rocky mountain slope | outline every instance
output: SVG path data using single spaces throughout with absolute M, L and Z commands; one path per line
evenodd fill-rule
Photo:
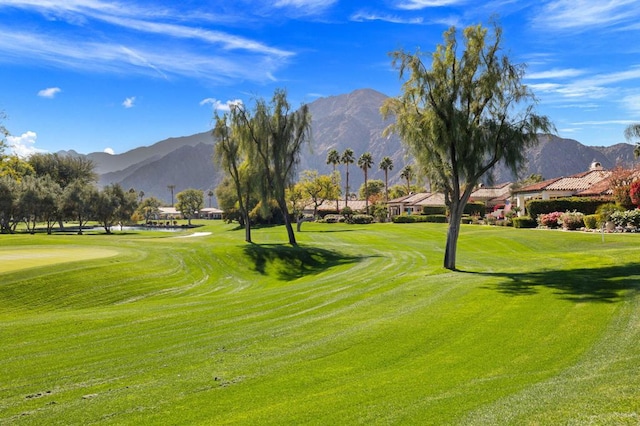
M 383 179 L 384 175 L 377 165 L 385 155 L 393 159 L 394 167 L 390 175 L 390 183 L 400 183 L 399 175 L 404 165 L 411 161 L 397 136 L 383 137 L 383 131 L 390 122 L 382 119 L 379 110 L 387 95 L 369 89 L 361 89 L 348 94 L 321 98 L 309 104 L 312 120 L 312 141 L 308 148 L 303 149 L 299 170 L 314 169 L 322 173 L 330 173 L 333 167 L 326 164 L 327 153 L 334 148 L 341 153 L 347 148 L 352 148 L 356 160 L 364 152 L 370 151 L 376 164 L 369 172 L 369 179 Z M 88 155 L 96 164 L 100 179 L 100 184 L 119 183 L 127 189 L 132 188 L 169 202 L 170 196 L 169 185 L 175 185 L 174 194 L 190 187 L 206 191 L 216 187 L 222 178 L 222 174 L 213 163 L 213 140 L 209 131 L 189 136 L 167 139 L 147 147 L 142 147 L 117 155 L 94 153 Z M 542 135 L 539 144 L 527 151 L 527 165 L 523 175 L 540 174 L 545 178 L 570 175 L 586 170 L 593 160 L 600 161 L 605 168 L 613 168 L 617 163 L 630 164 L 634 161 L 632 144 L 620 144 L 604 147 L 585 146 L 574 140 Z M 354 162 L 350 167 L 350 186 L 355 191 L 363 183 L 363 173 Z M 497 167 L 494 174 L 496 182 L 515 181 L 515 177 L 505 167 Z M 340 165 L 339 169 L 344 176 L 345 165 Z M 78 155 L 72 151 L 63 153 Z

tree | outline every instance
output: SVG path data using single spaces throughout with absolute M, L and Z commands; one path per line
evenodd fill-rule
M 207 196 L 209 200 L 209 208 L 213 207 L 212 206 L 212 199 L 214 195 L 213 189 L 212 191 L 211 189 L 207 192 Z
M 341 163 L 341 158 L 339 152 L 335 149 L 333 149 L 328 152 L 326 163 L 333 165 L 333 172 L 332 177 L 339 177 L 337 170 L 337 165 Z M 335 200 L 336 202 L 336 214 L 339 213 L 339 201 L 338 199 L 340 195 L 339 190 Z M 337 180 L 335 178 L 333 182 L 337 184 Z
M 385 202 L 388 202 L 389 198 L 388 176 L 388 172 L 392 170 L 393 168 L 393 161 L 390 157 L 386 156 L 380 161 L 379 168 L 384 171 L 385 181 L 384 180 L 385 188 Z
M 17 202 L 20 192 L 19 184 L 13 179 L 7 176 L 0 176 L 0 232 L 7 233 L 14 233 L 18 223 L 19 223 L 18 202 Z
M 101 191 L 99 191 L 94 203 L 94 218 L 98 220 L 105 230 L 107 234 L 111 234 L 111 227 L 119 222 L 128 221 L 136 210 L 137 204 L 137 195 L 135 190 L 126 192 L 122 188 L 119 184 L 106 185 Z
M 367 181 L 366 188 L 364 182 L 360 187 L 358 193 L 360 198 L 364 198 L 368 195 L 369 200 L 371 204 L 375 204 L 376 202 L 380 201 L 381 195 L 385 190 L 385 185 L 382 180 L 374 179 L 370 179 Z
M 184 217 L 188 219 L 188 225 L 191 226 L 191 219 L 197 215 L 198 211 L 204 207 L 203 192 L 196 189 L 187 189 L 180 192 L 176 195 L 177 200 L 176 209 L 181 212 Z
M 250 156 L 252 163 L 260 164 L 263 178 L 261 189 L 262 206 L 269 206 L 268 199 L 273 197 L 282 213 L 290 245 L 297 245 L 286 198 L 286 189 L 289 188 L 295 175 L 295 169 L 299 162 L 300 151 L 310 138 L 310 130 L 311 118 L 308 105 L 302 105 L 296 112 L 292 111 L 284 90 L 276 90 L 270 103 L 260 99 L 256 103 L 252 114 L 241 106 L 234 108 L 239 114 L 240 121 L 236 127 L 246 139 L 251 141 Z
M 313 216 L 317 218 L 317 208 L 326 200 L 332 199 L 336 197 L 338 193 L 338 189 L 334 183 L 334 179 L 328 175 L 321 175 L 316 171 L 307 170 L 302 172 L 302 176 L 301 180 L 298 184 L 299 188 L 304 199 L 308 200 L 313 204 L 314 208 Z
M 431 56 L 432 62 L 429 70 L 423 63 L 419 51 L 414 54 L 395 50 L 391 55 L 402 80 L 406 76 L 400 97 L 387 99 L 382 108 L 383 115 L 395 115 L 396 121 L 387 129 L 398 134 L 432 182 L 443 190 L 450 216 L 444 260 L 444 268 L 456 270 L 456 252 L 462 214 L 470 195 L 482 176 L 488 175 L 497 163 L 502 162 L 517 174 L 524 161 L 524 149 L 537 143 L 537 132 L 549 133 L 553 127 L 548 118 L 535 113 L 535 96 L 522 82 L 525 66 L 512 64 L 508 57 L 501 53 L 502 29 L 494 22 L 493 37 L 487 37 L 488 30 L 480 25 L 467 27 L 463 32 L 464 52 L 458 52 L 457 30 L 453 27 L 444 33 L 444 44 L 439 45 Z
M 159 208 L 163 203 L 157 198 L 152 196 L 146 198 L 140 202 L 137 208 L 137 213 L 144 218 L 146 224 L 153 218 L 155 218 L 161 213 Z
M 365 152 L 359 157 L 357 165 L 362 169 L 364 174 L 365 198 L 365 210 L 366 214 L 369 214 L 369 195 L 367 190 L 368 170 L 373 166 L 374 162 L 372 157 L 369 152 Z
M 61 209 L 63 216 L 74 219 L 78 221 L 78 234 L 82 235 L 83 231 L 83 227 L 93 214 L 93 208 L 98 192 L 94 185 L 88 185 L 79 178 L 67 185 L 63 192 L 61 202 Z
M 238 220 L 245 230 L 245 241 L 251 243 L 251 224 L 250 213 L 257 202 L 252 203 L 254 191 L 259 185 L 260 180 L 255 164 L 249 160 L 250 141 L 246 132 L 242 132 L 239 127 L 242 123 L 240 108 L 233 108 L 229 115 L 215 116 L 216 124 L 213 131 L 213 136 L 216 143 L 214 161 L 225 169 L 235 190 L 236 200 L 232 203 L 222 203 L 224 196 L 222 186 L 228 184 L 224 180 L 217 189 L 219 202 L 229 220 L 232 216 L 231 208 L 235 208 L 237 202 L 239 215 Z
M 171 184 L 166 187 L 169 189 L 171 196 L 171 206 L 174 206 L 174 191 L 177 185 Z
M 78 181 L 89 184 L 97 182 L 97 175 L 95 171 L 95 165 L 93 161 L 85 157 L 44 153 L 35 153 L 29 157 L 28 161 L 35 171 L 36 176 L 41 176 L 48 175 L 64 189 L 72 183 Z
M 632 124 L 628 126 L 625 130 L 625 137 L 629 142 L 633 139 L 640 139 L 640 123 Z M 637 141 L 634 150 L 634 155 L 636 158 L 640 157 L 640 141 Z
M 345 196 L 345 207 L 349 206 L 348 205 L 348 201 L 350 189 L 349 184 L 349 164 L 352 164 L 355 160 L 353 149 L 347 148 L 343 153 L 341 157 L 341 163 L 345 165 L 346 169 Z
M 406 165 L 401 172 L 400 176 L 402 180 L 403 179 L 406 180 L 407 184 L 406 189 L 407 187 L 407 195 L 411 193 L 411 183 L 414 177 L 415 177 L 413 169 L 411 165 Z
M 40 220 L 45 221 L 47 234 L 51 234 L 53 226 L 56 222 L 59 216 L 59 207 L 61 192 L 61 187 L 48 176 L 35 177 L 33 176 L 25 176 L 23 180 L 19 183 L 20 188 L 17 202 L 18 216 L 23 218 L 28 232 L 35 233 L 37 221 Z

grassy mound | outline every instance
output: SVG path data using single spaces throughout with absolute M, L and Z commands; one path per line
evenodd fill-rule
M 207 223 L 193 239 L 149 232 L 86 236 L 2 235 L 0 255 L 83 251 L 110 255 L 0 270 L 0 364 L 3 370 L 0 391 L 0 424 L 301 424 L 417 423 L 496 424 L 556 424 L 560 423 L 637 424 L 640 417 L 640 266 L 636 263 L 640 249 L 638 234 L 601 235 L 473 226 L 462 227 L 457 273 L 441 269 L 446 224 L 376 224 L 365 226 L 306 223 L 297 247 L 284 246 L 285 232 L 279 227 L 254 230 L 255 245 L 242 243 L 243 231 L 221 223 Z

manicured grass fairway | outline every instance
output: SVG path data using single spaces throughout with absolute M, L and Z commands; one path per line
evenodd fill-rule
M 446 226 L 435 224 L 381 224 L 357 226 L 304 223 L 299 249 L 284 245 L 285 231 L 279 227 L 254 231 L 255 245 L 243 244 L 243 232 L 223 223 L 209 223 L 199 230 L 212 234 L 185 239 L 162 233 L 135 233 L 111 235 L 0 235 L 0 424 L 601 424 L 639 424 L 640 413 L 640 235 L 602 235 L 464 225 L 460 238 L 457 273 L 441 269 Z M 22 256 L 23 270 L 5 262 L 10 255 Z M 53 263 L 47 253 L 67 253 Z

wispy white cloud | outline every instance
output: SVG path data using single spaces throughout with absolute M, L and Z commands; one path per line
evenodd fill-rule
M 10 136 L 6 137 L 8 145 L 11 149 L 12 153 L 22 158 L 27 158 L 33 154 L 46 151 L 35 147 L 37 136 L 36 132 L 28 131 L 19 136 Z
M 0 52 L 5 52 L 4 59 L 0 54 L 0 61 L 6 61 L 15 58 L 34 63 L 46 62 L 59 67 L 94 72 L 155 74 L 165 78 L 169 75 L 177 75 L 220 82 L 238 78 L 254 81 L 272 80 L 272 75 L 287 63 L 284 59 L 276 57 L 246 54 L 212 53 L 207 54 L 194 52 L 187 47 L 165 48 L 159 50 L 154 46 L 139 45 L 135 49 L 118 44 L 101 42 L 86 42 L 60 37 L 53 39 L 44 34 L 24 33 L 0 27 Z
M 38 96 L 46 98 L 53 98 L 55 97 L 57 93 L 61 92 L 61 89 L 57 87 L 53 87 L 49 88 L 43 89 L 38 92 Z
M 640 92 L 635 94 L 627 95 L 622 99 L 622 103 L 625 109 L 629 111 L 636 116 L 640 116 Z M 640 122 L 640 117 L 636 121 L 636 122 Z
M 569 29 L 575 31 L 585 31 L 595 27 L 608 27 L 625 23 L 635 23 L 640 16 L 637 0 L 618 0 L 614 1 L 592 0 L 548 0 L 534 21 L 537 25 L 552 29 L 561 30 Z
M 243 105 L 243 101 L 239 99 L 231 100 L 227 100 L 226 102 L 222 102 L 214 98 L 207 98 L 198 103 L 202 106 L 205 105 L 210 104 L 214 110 L 225 111 L 230 111 L 232 106 L 236 106 Z
M 530 79 L 559 79 L 571 77 L 577 77 L 585 74 L 587 71 L 570 68 L 565 69 L 553 69 L 545 71 L 529 73 L 525 75 L 525 78 Z
M 361 11 L 356 13 L 351 16 L 351 21 L 359 22 L 372 21 L 380 21 L 398 24 L 415 24 L 417 25 L 425 23 L 423 17 L 405 18 L 396 15 L 384 14 L 378 14 Z
M 203 19 L 212 19 L 211 14 L 194 15 L 192 20 L 185 19 L 181 11 L 168 8 L 145 8 L 135 5 L 97 0 L 71 0 L 63 2 L 51 0 L 0 0 L 0 8 L 12 7 L 42 14 L 47 18 L 66 21 L 79 28 L 77 32 L 39 31 L 36 27 L 32 32 L 6 22 L 0 31 L 3 35 L 0 44 L 0 60 L 20 59 L 24 62 L 38 61 L 63 67 L 68 67 L 90 71 L 111 72 L 146 72 L 166 79 L 172 74 L 221 81 L 231 78 L 238 78 L 259 81 L 267 80 L 287 63 L 293 52 L 268 45 L 262 42 L 225 32 L 202 28 Z M 109 37 L 92 38 L 92 32 L 84 30 L 97 21 L 123 29 L 109 33 Z M 329 6 L 333 1 L 284 1 L 281 6 Z M 80 39 L 79 33 L 88 35 Z M 143 33 L 150 37 L 139 37 Z
M 112 148 L 108 147 L 104 149 L 103 152 L 108 154 L 111 155 L 115 155 L 115 151 Z
M 129 108 L 131 108 L 135 106 L 136 97 L 134 96 L 130 97 L 128 97 L 122 102 L 122 106 L 123 106 L 128 109 Z
M 410 10 L 419 10 L 427 8 L 449 6 L 454 6 L 463 4 L 468 2 L 465 0 L 402 0 L 396 2 L 395 6 L 399 9 Z

